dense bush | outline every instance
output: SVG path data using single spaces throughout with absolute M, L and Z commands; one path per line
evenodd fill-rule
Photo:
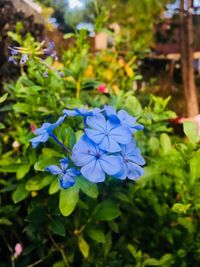
M 200 157 L 199 138 L 194 125 L 188 122 L 183 126 L 188 139 L 181 139 L 174 135 L 168 124 L 168 119 L 176 115 L 166 108 L 169 100 L 132 91 L 132 81 L 137 78 L 136 59 L 121 58 L 117 52 L 111 51 L 100 53 L 95 57 L 88 52 L 85 31 L 77 35 L 77 42 L 75 47 L 63 52 L 63 58 L 56 62 L 50 56 L 46 59 L 30 56 L 26 66 L 21 67 L 21 75 L 17 81 L 5 85 L 5 94 L 0 98 L 2 118 L 0 140 L 0 171 L 2 175 L 0 181 L 0 224 L 1 246 L 0 250 L 1 266 L 27 266 L 97 266 L 122 267 L 143 266 L 199 266 L 200 241 L 199 216 L 200 200 L 199 189 L 200 170 L 199 165 Z M 135 137 L 145 159 L 144 175 L 135 182 L 129 180 L 123 181 L 110 178 L 103 183 L 94 184 L 80 177 L 74 186 L 65 190 L 60 188 L 58 179 L 44 170 L 48 165 L 55 164 L 65 155 L 62 149 L 50 139 L 46 145 L 42 144 L 36 149 L 31 147 L 30 139 L 34 137 L 33 131 L 45 122 L 55 122 L 62 114 L 62 110 L 85 107 L 89 108 L 100 107 L 105 104 L 112 104 L 115 108 L 126 110 L 144 126 L 144 130 L 136 133 Z M 82 133 L 83 124 L 79 117 L 68 118 L 56 131 L 57 135 L 67 147 L 72 148 Z M 28 34 L 26 40 L 18 39 L 20 46 L 33 47 L 34 40 Z M 22 244 L 23 250 L 20 256 L 14 256 L 14 248 L 17 243 Z

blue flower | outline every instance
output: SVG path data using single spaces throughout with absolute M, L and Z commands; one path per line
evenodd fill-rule
M 18 50 L 9 46 L 10 47 L 8 47 L 12 56 L 16 55 L 20 52 Z
M 102 111 L 98 108 L 94 108 L 93 110 L 89 111 L 87 109 L 83 108 L 75 108 L 74 110 L 70 110 L 64 109 L 63 112 L 65 115 L 70 116 L 83 116 L 81 117 L 93 116 L 93 115 L 101 112 Z
M 28 55 L 27 54 L 23 54 L 20 60 L 20 64 L 23 65 L 27 62 L 28 58 Z
M 45 55 L 50 56 L 54 59 L 57 60 L 58 59 L 57 54 L 55 50 L 55 46 L 54 42 L 50 41 L 52 42 L 49 42 L 48 47 L 43 50 Z
M 62 116 L 54 123 L 45 123 L 39 128 L 34 131 L 35 134 L 38 135 L 38 136 L 31 139 L 32 145 L 34 148 L 38 146 L 40 142 L 46 142 L 53 133 L 53 130 L 59 126 L 64 120 L 66 116 Z
M 121 171 L 122 165 L 123 164 L 122 157 L 117 155 L 109 155 L 104 151 L 100 149 L 98 145 L 97 145 L 85 135 L 74 145 L 72 152 L 72 160 L 76 166 L 82 167 L 81 169 L 81 173 L 85 178 L 94 183 L 101 182 L 105 181 L 105 174 L 111 175 L 112 176 Z
M 60 164 L 61 168 L 60 168 L 56 165 L 51 165 L 46 167 L 45 169 L 48 173 L 49 172 L 54 175 L 59 175 L 59 179 L 60 185 L 63 189 L 67 189 L 69 187 L 73 186 L 75 183 L 76 182 L 75 177 L 81 174 L 80 173 L 80 172 L 74 168 L 72 168 L 68 169 L 68 162 L 69 164 L 68 158 L 65 158 L 60 160 Z
M 11 62 L 15 64 L 16 66 L 17 62 L 13 56 L 11 56 L 8 58 L 8 62 Z
M 86 128 L 85 131 L 86 135 L 93 141 L 97 144 L 99 145 L 100 149 L 107 151 L 112 153 L 121 151 L 120 143 L 121 144 L 126 144 L 130 143 L 132 139 L 132 135 L 130 129 L 126 125 L 122 125 L 120 122 L 114 123 L 110 119 L 106 120 L 104 116 L 102 114 L 98 114 L 87 118 L 87 125 L 91 128 Z
M 121 145 L 122 151 L 121 150 L 121 155 L 123 159 L 123 167 L 121 171 L 116 175 L 116 178 L 120 179 L 124 179 L 127 177 L 132 180 L 135 180 L 141 176 L 144 172 L 143 168 L 138 165 L 144 165 L 145 163 L 145 161 L 141 155 L 139 148 L 136 147 L 136 144 L 133 140 L 132 142 L 126 145 Z
M 115 108 L 111 106 L 104 106 L 104 111 L 108 119 L 109 118 L 113 123 L 117 123 L 122 122 L 120 123 L 129 127 L 132 133 L 136 132 L 138 130 L 143 130 L 144 127 L 141 125 L 136 123 L 136 118 L 135 118 L 130 115 L 124 110 L 120 110 L 117 112 Z

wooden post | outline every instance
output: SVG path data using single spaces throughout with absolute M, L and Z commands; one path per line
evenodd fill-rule
M 185 12 L 184 7 L 184 0 L 180 0 L 179 18 L 180 20 L 180 42 L 181 60 L 182 78 L 184 90 L 187 116 L 190 117 L 196 116 L 199 113 L 197 96 L 195 82 L 193 59 L 193 35 L 192 12 L 192 0 L 187 0 L 187 9 Z

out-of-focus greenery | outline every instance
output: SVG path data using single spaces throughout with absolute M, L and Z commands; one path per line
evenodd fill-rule
M 0 170 L 1 174 L 0 185 L 0 247 L 1 267 L 13 266 L 26 267 L 35 263 L 44 266 L 63 267 L 61 266 L 103 267 L 107 266 L 111 267 L 178 266 L 183 267 L 200 265 L 200 235 L 199 222 L 200 214 L 200 170 L 199 166 L 200 156 L 199 138 L 196 134 L 195 124 L 188 122 L 183 126 L 187 137 L 183 139 L 174 135 L 168 124 L 169 119 L 176 116 L 167 107 L 170 98 L 165 99 L 133 90 L 132 83 L 138 78 L 136 57 L 132 55 L 121 56 L 116 50 L 106 51 L 95 55 L 90 53 L 85 31 L 76 34 L 76 45 L 63 52 L 63 56 L 56 62 L 49 58 L 42 62 L 30 58 L 25 68 L 21 69 L 22 75 L 15 81 L 5 84 L 5 93 L 0 99 L 0 112 L 3 119 L 0 125 Z M 100 107 L 105 104 L 111 104 L 118 108 L 123 108 L 138 119 L 146 128 L 135 136 L 146 160 L 145 175 L 136 182 L 111 180 L 95 185 L 79 178 L 76 186 L 65 190 L 61 190 L 55 177 L 46 173 L 43 169 L 48 165 L 57 163 L 64 153 L 50 140 L 45 146 L 41 145 L 36 149 L 32 148 L 29 141 L 33 135 L 32 130 L 47 121 L 54 122 L 62 113 L 63 108 L 86 107 Z M 56 133 L 66 145 L 71 148 L 81 134 L 82 126 L 78 118 L 70 118 Z M 13 257 L 15 243 L 23 243 L 23 253 L 17 258 Z M 28 34 L 25 40 L 18 38 L 19 44 L 29 46 L 35 41 Z M 100 84 L 108 86 L 109 94 L 101 94 L 97 89 Z M 49 72 L 46 78 L 43 74 L 48 65 Z

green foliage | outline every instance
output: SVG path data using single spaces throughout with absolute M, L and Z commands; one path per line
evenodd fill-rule
M 184 124 L 184 131 L 188 138 L 182 139 L 174 135 L 168 124 L 169 119 L 176 115 L 166 107 L 169 101 L 153 95 L 147 96 L 130 90 L 132 81 L 136 78 L 127 66 L 137 71 L 137 62 L 131 58 L 125 58 L 120 68 L 116 66 L 119 59 L 119 53 L 105 52 L 93 59 L 88 49 L 85 32 L 81 32 L 77 37 L 76 45 L 63 53 L 61 66 L 65 76 L 61 77 L 53 68 L 47 78 L 43 78 L 43 65 L 33 60 L 29 62 L 24 72 L 17 81 L 5 85 L 5 93 L 1 98 L 1 112 L 5 128 L 0 131 L 0 204 L 0 234 L 1 238 L 0 243 L 3 248 L 3 255 L 0 250 L 1 266 L 10 266 L 15 244 L 19 242 L 23 244 L 23 253 L 14 261 L 17 266 L 28 266 L 38 261 L 41 265 L 58 267 L 67 266 L 131 267 L 158 266 L 198 266 L 200 261 L 199 253 L 200 239 L 199 219 L 200 215 L 200 152 L 199 139 L 192 124 Z M 144 176 L 136 182 L 111 180 L 95 185 L 79 176 L 74 187 L 64 190 L 60 188 L 58 180 L 44 171 L 46 165 L 56 164 L 65 154 L 53 141 L 48 140 L 48 148 L 41 146 L 36 149 L 31 148 L 29 140 L 33 137 L 31 129 L 38 127 L 47 120 L 53 123 L 62 112 L 63 108 L 85 107 L 99 107 L 106 103 L 110 103 L 116 107 L 125 109 L 144 125 L 144 131 L 139 132 L 136 137 L 146 161 Z M 78 118 L 68 119 L 65 125 L 56 130 L 58 138 L 71 148 L 82 133 L 83 126 Z M 105 82 L 111 93 L 106 96 L 98 93 L 95 86 Z M 111 68 L 115 78 L 109 79 L 102 74 Z M 93 71 L 88 78 L 88 66 L 92 66 Z M 114 84 L 119 86 L 117 93 L 112 89 Z M 51 59 L 46 60 L 54 68 Z

